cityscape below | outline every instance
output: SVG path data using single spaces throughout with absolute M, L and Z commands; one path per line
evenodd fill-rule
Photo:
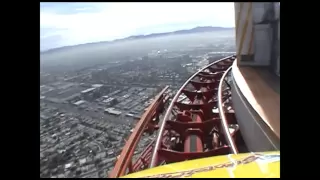
M 167 35 L 159 37 L 155 37 L 132 39 L 111 43 L 92 44 L 63 48 L 55 51 L 41 52 L 40 89 L 40 178 L 105 178 L 113 168 L 117 157 L 121 152 L 126 140 L 144 112 L 152 102 L 154 98 L 165 86 L 169 86 L 168 93 L 173 96 L 184 82 L 193 74 L 209 63 L 227 56 L 235 54 L 235 34 L 234 29 L 220 29 L 209 32 L 199 32 L 187 34 Z M 155 138 L 155 134 L 150 135 L 145 133 L 134 155 L 138 156 L 147 145 Z

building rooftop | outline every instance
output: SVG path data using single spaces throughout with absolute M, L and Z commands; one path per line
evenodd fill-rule
M 92 87 L 94 88 L 98 88 L 103 86 L 103 84 L 93 84 Z
M 87 101 L 81 100 L 78 101 L 73 104 L 76 105 L 77 105 L 77 106 L 82 104 L 86 102 Z
M 86 164 L 86 158 L 81 159 L 79 161 L 80 165 L 84 164 L 85 162 Z
M 66 169 L 71 167 L 72 165 L 72 163 L 67 163 L 69 164 L 65 164 L 65 167 Z
M 111 114 L 119 115 L 123 112 L 119 111 L 118 111 L 113 108 L 109 108 L 105 109 L 105 112 L 107 112 Z
M 81 91 L 81 93 L 87 93 L 96 89 L 97 88 L 92 87 L 94 88 L 91 88 Z

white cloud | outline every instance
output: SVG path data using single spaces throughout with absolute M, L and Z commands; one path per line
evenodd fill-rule
M 229 27 L 234 26 L 234 14 L 233 3 L 90 3 L 91 7 L 79 7 L 73 8 L 73 13 L 62 13 L 57 11 L 66 5 L 62 3 L 52 7 L 48 6 L 45 8 L 41 9 L 40 21 L 41 31 L 46 28 L 57 29 L 57 32 L 50 32 L 42 33 L 41 39 L 41 43 L 51 43 L 44 40 L 51 34 L 60 36 L 60 41 L 57 46 L 71 45 L 90 42 L 109 40 L 126 37 L 132 35 L 145 34 L 158 32 L 178 30 L 182 28 L 192 28 L 198 26 L 203 26 L 207 25 Z M 46 47 L 51 46 L 46 44 Z M 92 10 L 96 7 L 95 11 Z

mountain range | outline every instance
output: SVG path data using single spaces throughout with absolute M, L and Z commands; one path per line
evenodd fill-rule
M 131 40 L 144 39 L 148 38 L 161 37 L 171 35 L 176 35 L 189 34 L 196 33 L 211 32 L 223 30 L 231 30 L 235 28 L 233 27 L 219 27 L 207 26 L 203 26 L 201 27 L 196 27 L 191 29 L 174 31 L 173 32 L 155 33 L 150 34 L 146 35 L 137 35 L 126 37 L 127 38 L 118 39 L 111 41 L 105 41 L 89 43 L 76 45 L 70 46 L 65 46 L 48 50 L 41 52 L 42 53 L 46 53 L 58 51 L 67 48 L 73 48 L 79 46 L 92 44 L 105 43 L 121 42 L 122 41 Z
M 232 29 L 234 28 L 215 27 L 209 26 L 205 26 L 201 27 L 196 27 L 191 29 L 185 30 L 181 30 L 170 32 L 158 33 L 154 33 L 146 35 L 140 35 L 132 36 L 125 38 L 117 40 L 113 40 L 116 41 L 121 41 L 130 39 L 140 39 L 149 38 L 165 36 L 170 35 L 188 34 L 194 33 L 209 32 L 221 30 L 225 30 Z

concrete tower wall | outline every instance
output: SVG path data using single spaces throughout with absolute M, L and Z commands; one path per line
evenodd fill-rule
M 271 61 L 271 59 L 278 59 L 279 55 L 278 50 L 272 49 L 277 46 L 275 41 L 280 38 L 279 34 L 280 26 L 274 25 L 274 21 L 279 17 L 279 10 L 276 9 L 275 3 L 265 2 L 266 3 L 258 2 L 253 3 L 251 2 L 239 3 L 235 3 L 235 13 L 236 35 L 236 43 L 238 63 L 239 65 L 262 66 L 267 66 L 272 65 L 278 60 Z

